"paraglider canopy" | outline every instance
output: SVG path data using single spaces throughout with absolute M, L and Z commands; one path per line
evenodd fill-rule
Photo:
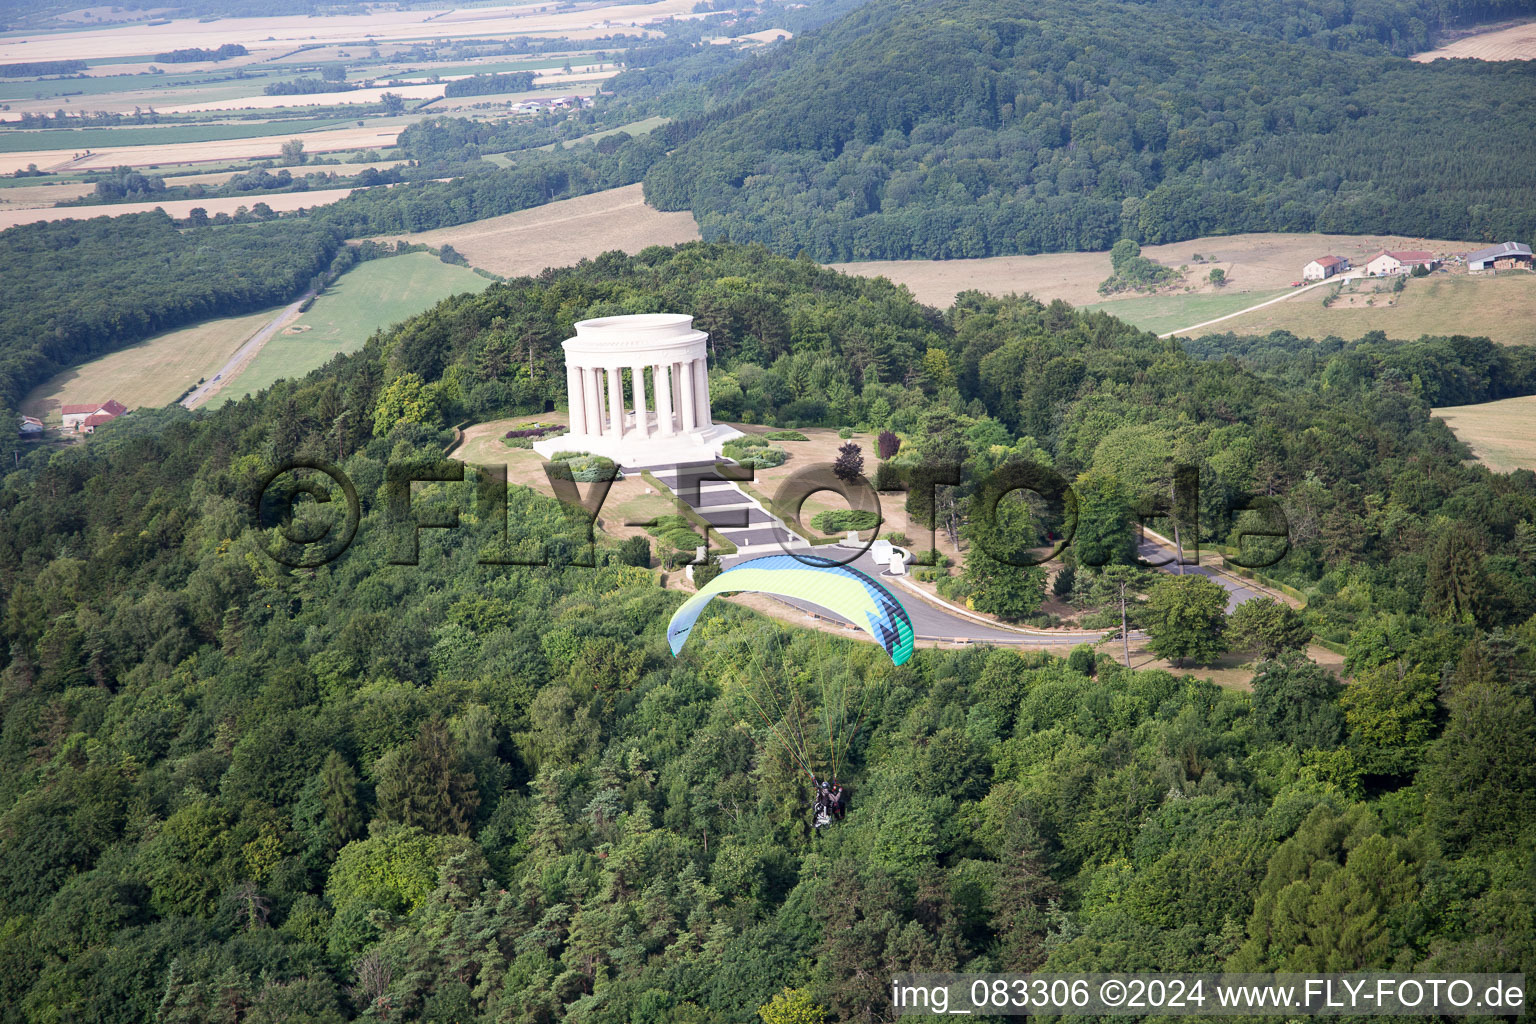
M 910 618 L 898 600 L 881 585 L 858 569 L 816 556 L 779 554 L 744 561 L 720 573 L 678 609 L 669 623 L 667 635 L 672 653 L 678 656 L 702 611 L 714 597 L 722 593 L 743 592 L 760 593 L 813 603 L 844 618 L 869 633 L 899 667 L 911 658 L 914 646 L 914 633 Z

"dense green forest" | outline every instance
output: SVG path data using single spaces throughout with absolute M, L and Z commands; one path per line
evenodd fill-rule
M 1536 82 L 1522 65 L 1453 61 L 1424 65 L 1373 54 L 1387 28 L 1304 31 L 1327 23 L 1319 5 L 1166 3 L 1034 4 L 1025 14 L 988 0 L 882 0 L 710 78 L 716 120 L 647 174 L 646 197 L 664 210 L 693 210 L 706 239 L 757 240 L 789 255 L 803 249 L 819 260 L 962 257 L 1106 248 L 1124 236 L 1146 243 L 1244 231 L 1382 232 L 1491 240 L 1536 235 L 1530 189 L 1504 169 L 1527 162 L 1536 132 Z
M 754 247 L 697 244 L 600 259 L 447 301 L 311 375 L 212 412 L 140 411 L 59 454 L 31 456 L 0 482 L 0 843 L 0 1020 L 748 1021 L 786 987 L 839 1020 L 884 1019 L 888 974 L 900 969 L 1536 970 L 1536 529 L 1536 473 L 1489 474 L 1428 413 L 1432 405 L 1536 392 L 1533 355 L 1468 338 L 1302 342 L 1287 335 L 1164 342 L 1102 314 L 970 294 L 938 314 L 884 281 L 849 278 Z M 1306 591 L 1308 626 L 1348 644 L 1348 686 L 1294 654 L 1261 664 L 1252 695 L 1079 652 L 1070 661 L 1003 650 L 923 651 L 898 670 L 871 645 L 776 630 L 740 607 L 710 611 L 681 659 L 668 655 L 663 626 L 681 598 L 599 539 L 594 568 L 581 568 L 583 521 L 521 487 L 510 490 L 510 543 L 545 547 L 551 567 L 479 565 L 489 522 L 424 533 L 419 566 L 388 564 L 395 528 L 380 507 L 385 463 L 439 458 L 457 419 L 540 409 L 561 389 L 557 346 L 581 317 L 683 309 L 712 332 L 716 415 L 889 428 L 924 453 L 976 461 L 1045 460 L 1101 497 L 1157 485 L 1174 457 L 1201 465 L 1208 537 L 1223 538 L 1222 495 L 1250 490 L 1279 497 L 1293 525 L 1293 551 L 1274 571 Z M 724 669 L 751 659 L 810 688 L 848 685 L 870 709 L 851 748 L 852 811 L 838 826 L 809 835 L 804 776 L 766 739 Z M 249 512 L 265 467 L 289 458 L 336 459 L 358 485 L 363 517 L 352 550 L 315 570 L 284 570 Z

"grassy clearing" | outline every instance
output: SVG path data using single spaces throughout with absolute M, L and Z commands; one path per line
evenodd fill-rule
M 1164 333 L 1236 312 L 1285 293 L 1285 290 L 1254 292 L 1226 292 L 1165 295 L 1109 300 L 1085 308 L 1103 311 L 1151 332 Z
M 300 377 L 325 364 L 336 354 L 358 350 L 375 331 L 401 321 L 428 308 L 449 295 L 483 290 L 491 281 L 463 268 L 442 263 L 437 257 L 425 252 L 362 263 L 328 288 L 298 320 L 269 340 L 238 378 L 207 402 L 209 407 L 265 389 L 279 379 Z
M 354 123 L 355 119 L 327 119 L 323 120 L 293 120 L 224 124 L 107 128 L 24 130 L 17 129 L 0 132 L 0 152 L 9 153 L 48 149 L 94 149 L 126 146 L 159 145 L 255 138 L 277 135 L 289 135 Z
M 1436 409 L 1433 414 L 1442 419 L 1488 468 L 1496 472 L 1510 472 L 1520 468 L 1536 470 L 1536 396 L 1527 396 L 1480 404 Z
M 162 334 L 59 374 L 31 392 L 23 401 L 22 410 L 53 424 L 60 423 L 59 409 L 62 404 L 100 402 L 114 398 L 131 408 L 167 405 L 200 380 L 214 373 L 245 340 L 276 315 L 276 308 L 258 313 L 215 320 Z
M 1424 279 L 1411 279 L 1393 304 L 1385 306 L 1386 294 L 1373 306 L 1323 308 L 1323 297 L 1333 290 L 1323 287 L 1288 301 L 1202 329 L 1198 334 L 1234 332 L 1260 335 L 1283 329 L 1302 337 L 1321 338 L 1332 334 L 1351 341 L 1377 329 L 1393 338 L 1414 339 L 1424 335 L 1482 335 L 1505 344 L 1536 344 L 1536 274 L 1512 272 L 1495 276 L 1437 275 Z

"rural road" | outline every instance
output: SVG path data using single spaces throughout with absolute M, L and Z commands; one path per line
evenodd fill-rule
M 298 316 L 302 305 L 316 294 L 312 289 L 286 307 L 242 345 L 213 377 L 204 381 L 180 403 L 186 408 L 194 409 L 205 402 L 225 386 L 229 384 L 235 376 L 260 350 L 275 333 Z
M 899 594 L 919 640 L 1024 645 L 1073 645 L 1096 642 L 1118 630 L 1047 630 L 1003 625 L 922 590 L 911 577 L 893 577 L 865 551 L 847 563 L 880 581 Z M 785 551 L 819 554 L 841 560 L 854 551 L 841 545 L 813 546 L 783 526 L 780 520 L 734 483 L 721 480 L 701 480 L 696 496 L 677 493 L 679 467 L 655 467 L 651 471 L 657 480 L 683 499 L 723 537 L 738 547 L 738 553 L 719 557 L 723 565 Z M 1208 565 L 1182 566 L 1184 574 L 1204 575 L 1228 592 L 1228 612 L 1251 598 L 1271 595 L 1254 584 Z M 1177 573 L 1172 542 L 1148 530 L 1138 550 L 1149 563 L 1163 563 L 1159 571 Z M 784 601 L 797 608 L 831 621 L 843 621 L 824 609 L 804 602 Z
M 1349 271 L 1289 291 L 1285 293 L 1241 310 L 1183 328 L 1157 335 L 1161 340 L 1192 331 L 1243 315 L 1279 302 L 1284 301 L 1319 287 L 1365 276 L 1364 271 L 1358 269 Z

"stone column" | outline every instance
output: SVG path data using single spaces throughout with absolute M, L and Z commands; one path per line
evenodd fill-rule
M 712 426 L 712 415 L 709 397 L 709 385 L 705 358 L 700 358 L 695 363 L 695 370 L 697 377 L 695 392 L 698 400 L 698 421 L 701 427 L 706 428 Z
M 653 366 L 654 383 L 658 406 L 658 417 L 660 433 L 664 438 L 674 436 L 675 432 L 672 385 L 668 377 L 668 367 L 661 365 Z
M 621 439 L 624 435 L 624 415 L 623 404 L 622 371 L 614 366 L 606 368 L 608 387 L 608 403 L 611 431 L 614 436 Z
M 683 424 L 682 428 L 685 432 L 695 430 L 697 425 L 693 361 L 689 360 L 676 365 L 681 382 L 681 407 Z
M 589 436 L 601 436 L 602 428 L 601 407 L 597 380 L 594 369 L 583 366 L 580 370 L 583 383 L 583 406 L 585 421 L 585 434 Z
M 646 438 L 650 437 L 644 378 L 644 367 L 635 365 L 631 370 L 633 385 L 636 428 L 641 438 Z
M 566 367 L 567 373 L 568 407 L 568 432 L 577 435 L 586 433 L 583 387 L 579 368 L 569 362 Z

